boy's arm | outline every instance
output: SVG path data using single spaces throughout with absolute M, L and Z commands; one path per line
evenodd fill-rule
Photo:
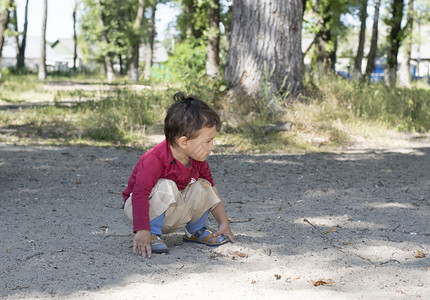
M 212 235 L 216 237 L 222 234 L 222 235 L 226 235 L 233 244 L 235 241 L 235 239 L 230 227 L 227 215 L 223 204 L 222 201 L 212 210 L 212 213 L 219 225 L 218 231 Z M 220 199 L 221 199 L 220 194 L 215 186 L 211 187 Z
M 144 161 L 141 161 L 141 165 L 136 174 L 136 182 L 134 186 L 132 198 L 133 208 L 133 229 L 136 233 L 133 242 L 133 252 L 142 255 L 142 257 L 146 257 L 151 258 L 151 248 L 152 240 L 150 232 L 149 207 L 149 195 L 163 172 L 163 165 L 160 159 L 156 155 L 147 157 Z

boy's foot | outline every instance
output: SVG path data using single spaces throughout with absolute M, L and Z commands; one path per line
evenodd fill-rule
M 152 253 L 168 253 L 169 251 L 169 249 L 162 239 L 158 235 L 152 234 L 151 233 L 152 240 L 151 249 Z
M 192 234 L 190 233 L 185 229 L 186 233 L 187 234 L 183 236 L 183 240 L 186 242 L 191 242 L 204 244 L 210 246 L 218 246 L 227 243 L 229 240 L 225 236 L 221 235 L 217 237 L 213 237 L 212 234 L 216 232 L 216 231 L 210 228 L 209 228 L 204 227 Z

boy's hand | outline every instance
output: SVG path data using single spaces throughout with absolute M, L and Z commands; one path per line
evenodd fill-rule
M 223 235 L 227 236 L 230 241 L 230 242 L 234 243 L 235 241 L 234 235 L 233 234 L 231 230 L 228 222 L 220 224 L 219 225 L 218 231 L 213 234 L 213 235 L 215 238 L 219 236 L 219 235 Z
M 133 243 L 133 253 L 135 254 L 137 249 L 139 255 L 142 255 L 143 258 L 147 258 L 145 257 L 151 258 L 151 248 L 152 238 L 149 230 L 140 230 L 136 232 L 135 237 Z

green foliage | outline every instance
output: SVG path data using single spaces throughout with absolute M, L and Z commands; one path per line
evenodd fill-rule
M 206 41 L 208 38 L 209 33 L 208 29 L 209 25 L 208 11 L 208 7 L 215 5 L 213 0 L 181 0 L 182 12 L 178 17 L 176 23 L 176 27 L 180 34 L 181 40 L 198 38 L 202 38 Z M 231 20 L 231 11 L 228 10 L 228 6 L 231 5 L 230 1 L 220 1 L 220 19 L 224 26 L 229 28 Z M 189 32 L 190 28 L 192 32 Z
M 81 112 L 85 115 L 89 115 L 89 118 L 82 118 L 80 124 L 82 128 L 82 135 L 91 139 L 113 141 L 127 142 L 127 133 L 136 129 L 143 128 L 144 125 L 152 124 L 163 119 L 160 118 L 164 115 L 164 110 L 167 103 L 166 99 L 160 94 L 147 92 L 143 93 L 139 93 L 125 89 L 117 89 L 115 96 L 109 96 L 99 101 L 95 101 L 80 105 Z
M 8 130 L 9 134 L 5 135 L 0 132 L 0 140 L 52 141 L 56 139 L 57 143 L 114 143 L 112 144 L 143 146 L 146 127 L 151 124 L 163 122 L 165 109 L 170 103 L 173 92 L 144 90 L 140 91 L 133 91 L 119 84 L 117 87 L 109 90 L 95 90 L 91 91 L 75 90 L 60 90 L 54 95 L 48 97 L 55 100 L 54 105 L 40 106 L 27 106 L 22 109 L 0 112 L 0 127 Z M 29 86 L 21 77 L 20 81 L 14 81 L 3 86 L 2 93 L 11 93 L 21 87 L 27 89 L 27 93 L 34 94 L 40 85 Z M 21 100 L 14 99 L 10 101 L 18 105 Z M 63 101 L 76 104 L 71 106 L 63 104 Z M 45 102 L 48 95 L 45 90 Z
M 394 128 L 400 131 L 430 132 L 430 90 L 420 88 L 391 90 L 382 85 L 360 83 L 327 76 L 313 81 L 305 81 L 307 96 L 300 101 L 290 102 L 284 101 L 280 104 L 284 111 L 275 118 L 265 118 L 257 113 L 242 115 L 237 110 L 230 115 L 223 115 L 223 119 L 226 123 L 218 139 L 222 145 L 219 149 L 223 151 L 321 151 L 348 144 L 356 136 L 373 134 L 382 128 Z M 145 134 L 150 124 L 162 124 L 166 109 L 171 103 L 172 95 L 179 90 L 196 95 L 222 112 L 228 104 L 223 97 L 224 85 L 222 81 L 210 80 L 205 76 L 196 75 L 176 84 L 175 89 L 161 87 L 158 83 L 157 89 L 131 90 L 131 86 L 120 84 L 103 86 L 104 88 L 60 90 L 54 93 L 38 82 L 36 76 L 7 76 L 2 85 L 1 95 L 3 100 L 9 95 L 15 95 L 8 100 L 16 106 L 22 102 L 40 98 L 40 102 L 47 100 L 53 104 L 37 107 L 25 106 L 21 109 L 7 110 L 0 111 L 0 140 L 4 142 L 68 144 L 72 143 L 145 147 Z M 280 132 L 267 130 L 267 123 L 285 122 L 294 124 L 290 131 Z M 382 132 L 377 138 L 384 137 Z
M 372 84 L 362 83 L 335 78 L 324 78 L 310 86 L 318 86 L 320 89 L 309 89 L 311 98 L 313 97 L 319 101 L 327 102 L 329 98 L 334 98 L 336 103 L 331 105 L 334 110 L 329 118 L 337 117 L 345 121 L 349 118 L 354 117 L 361 120 L 375 121 L 384 123 L 388 126 L 397 128 L 399 130 L 404 130 L 422 132 L 426 132 L 430 131 L 430 90 L 416 88 L 408 89 L 390 89 L 381 84 Z
M 166 64 L 166 68 L 170 71 L 170 78 L 174 79 L 178 79 L 182 81 L 194 80 L 198 77 L 202 77 L 205 72 L 206 56 L 206 47 L 203 41 L 199 40 L 191 41 L 188 40 L 175 45 L 175 52 L 169 58 Z
M 109 54 L 113 57 L 120 56 L 126 57 L 130 51 L 136 37 L 134 25 L 137 9 L 138 0 L 123 0 L 119 2 L 116 0 L 103 0 L 100 8 L 94 0 L 84 0 L 83 3 L 81 16 L 81 31 L 82 35 L 81 40 L 85 42 L 83 49 L 87 57 L 94 57 L 101 62 L 105 56 Z M 109 43 L 104 43 L 101 38 L 103 30 L 108 36 Z M 102 28 L 99 23 L 99 17 L 101 13 L 106 27 Z M 139 34 L 148 35 L 146 26 Z

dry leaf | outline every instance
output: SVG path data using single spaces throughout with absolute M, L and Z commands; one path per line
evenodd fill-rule
M 256 284 L 256 282 L 257 281 L 253 280 L 252 279 L 251 284 Z
M 429 269 L 429 266 L 426 265 L 425 268 L 428 272 Z
M 243 252 L 237 251 L 228 250 L 228 254 L 233 255 L 234 255 L 244 258 L 248 258 L 248 254 Z
M 298 276 L 294 278 L 292 279 L 300 279 L 301 277 L 302 276 Z
M 310 280 L 311 283 L 315 286 L 326 285 L 330 285 L 335 286 L 335 284 L 330 282 L 322 281 L 323 280 L 316 281 Z
M 327 234 L 331 232 L 336 232 L 337 231 L 336 227 L 331 227 L 325 231 L 324 234 Z
M 276 279 L 276 280 L 280 280 L 281 279 L 281 275 L 276 274 L 274 275 Z
M 425 256 L 425 255 L 422 251 L 418 250 L 417 249 L 414 255 L 415 258 L 424 258 Z
M 279 207 L 278 211 L 282 211 L 282 207 L 283 206 Z

